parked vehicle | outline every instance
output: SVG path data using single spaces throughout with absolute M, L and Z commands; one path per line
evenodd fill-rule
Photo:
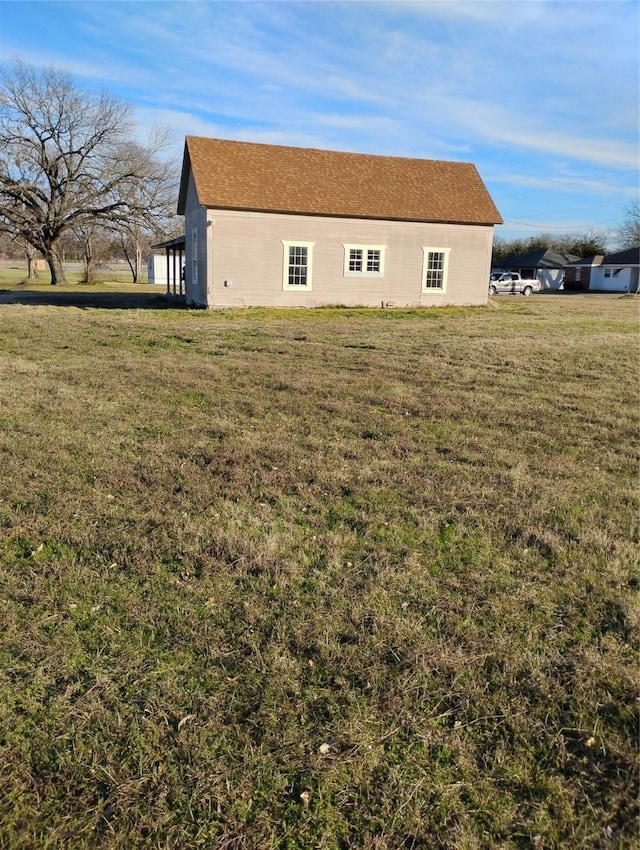
M 489 291 L 491 295 L 502 294 L 522 294 L 528 296 L 535 292 L 540 291 L 540 282 L 536 279 L 523 279 L 519 273 L 515 272 L 493 273 L 490 278 Z

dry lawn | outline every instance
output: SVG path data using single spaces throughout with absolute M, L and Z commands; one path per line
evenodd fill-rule
M 632 298 L 542 296 L 495 299 L 490 308 L 405 311 L 346 310 L 206 312 L 0 304 L 0 846 L 6 850 L 251 848 L 405 850 L 421 848 L 632 848 L 637 837 L 638 717 L 638 302 Z

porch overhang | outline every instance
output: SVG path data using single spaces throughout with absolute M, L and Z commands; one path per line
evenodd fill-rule
M 151 246 L 152 250 L 164 250 L 166 255 L 167 271 L 167 295 L 181 297 L 185 296 L 185 286 L 183 270 L 186 240 L 184 235 L 155 244 Z

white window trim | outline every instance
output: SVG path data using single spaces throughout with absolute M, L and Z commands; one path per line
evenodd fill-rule
M 199 247 L 198 249 L 199 236 L 198 227 L 192 228 L 191 235 L 191 282 L 194 286 L 198 284 Z
M 283 247 L 283 291 L 301 292 L 307 292 L 312 291 L 313 255 L 313 248 L 316 242 L 308 242 L 297 240 L 281 240 Z M 289 247 L 302 247 L 308 249 L 307 258 L 307 281 L 306 285 L 289 285 Z
M 421 294 L 445 293 L 447 288 L 449 257 L 452 248 L 448 248 L 429 246 L 423 246 L 423 259 L 421 285 Z M 442 287 L 435 288 L 426 286 L 426 282 L 428 267 L 428 261 L 430 253 L 440 253 L 444 254 L 442 283 Z
M 343 273 L 343 277 L 374 278 L 384 277 L 386 245 L 356 244 L 351 244 L 343 243 L 344 252 Z M 351 249 L 358 249 L 363 251 L 363 271 L 353 271 L 349 270 L 350 256 Z M 380 252 L 380 271 L 376 272 L 366 270 L 367 260 L 367 250 L 376 250 Z

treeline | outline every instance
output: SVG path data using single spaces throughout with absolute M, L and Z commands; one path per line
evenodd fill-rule
M 595 255 L 610 253 L 614 250 L 621 250 L 637 247 L 640 243 L 640 205 L 635 200 L 626 206 L 622 220 L 613 231 L 591 229 L 582 233 L 559 235 L 543 233 L 524 238 L 507 240 L 495 235 L 493 249 L 493 261 L 541 248 L 554 250 L 583 258 Z M 612 235 L 615 241 L 615 248 L 611 249 L 609 245 Z
M 494 237 L 493 254 L 493 261 L 541 248 L 554 250 L 582 258 L 593 255 L 607 253 L 607 241 L 608 233 L 598 233 L 585 234 L 568 236 L 556 236 L 543 233 L 526 238 L 507 240 L 498 236 Z

